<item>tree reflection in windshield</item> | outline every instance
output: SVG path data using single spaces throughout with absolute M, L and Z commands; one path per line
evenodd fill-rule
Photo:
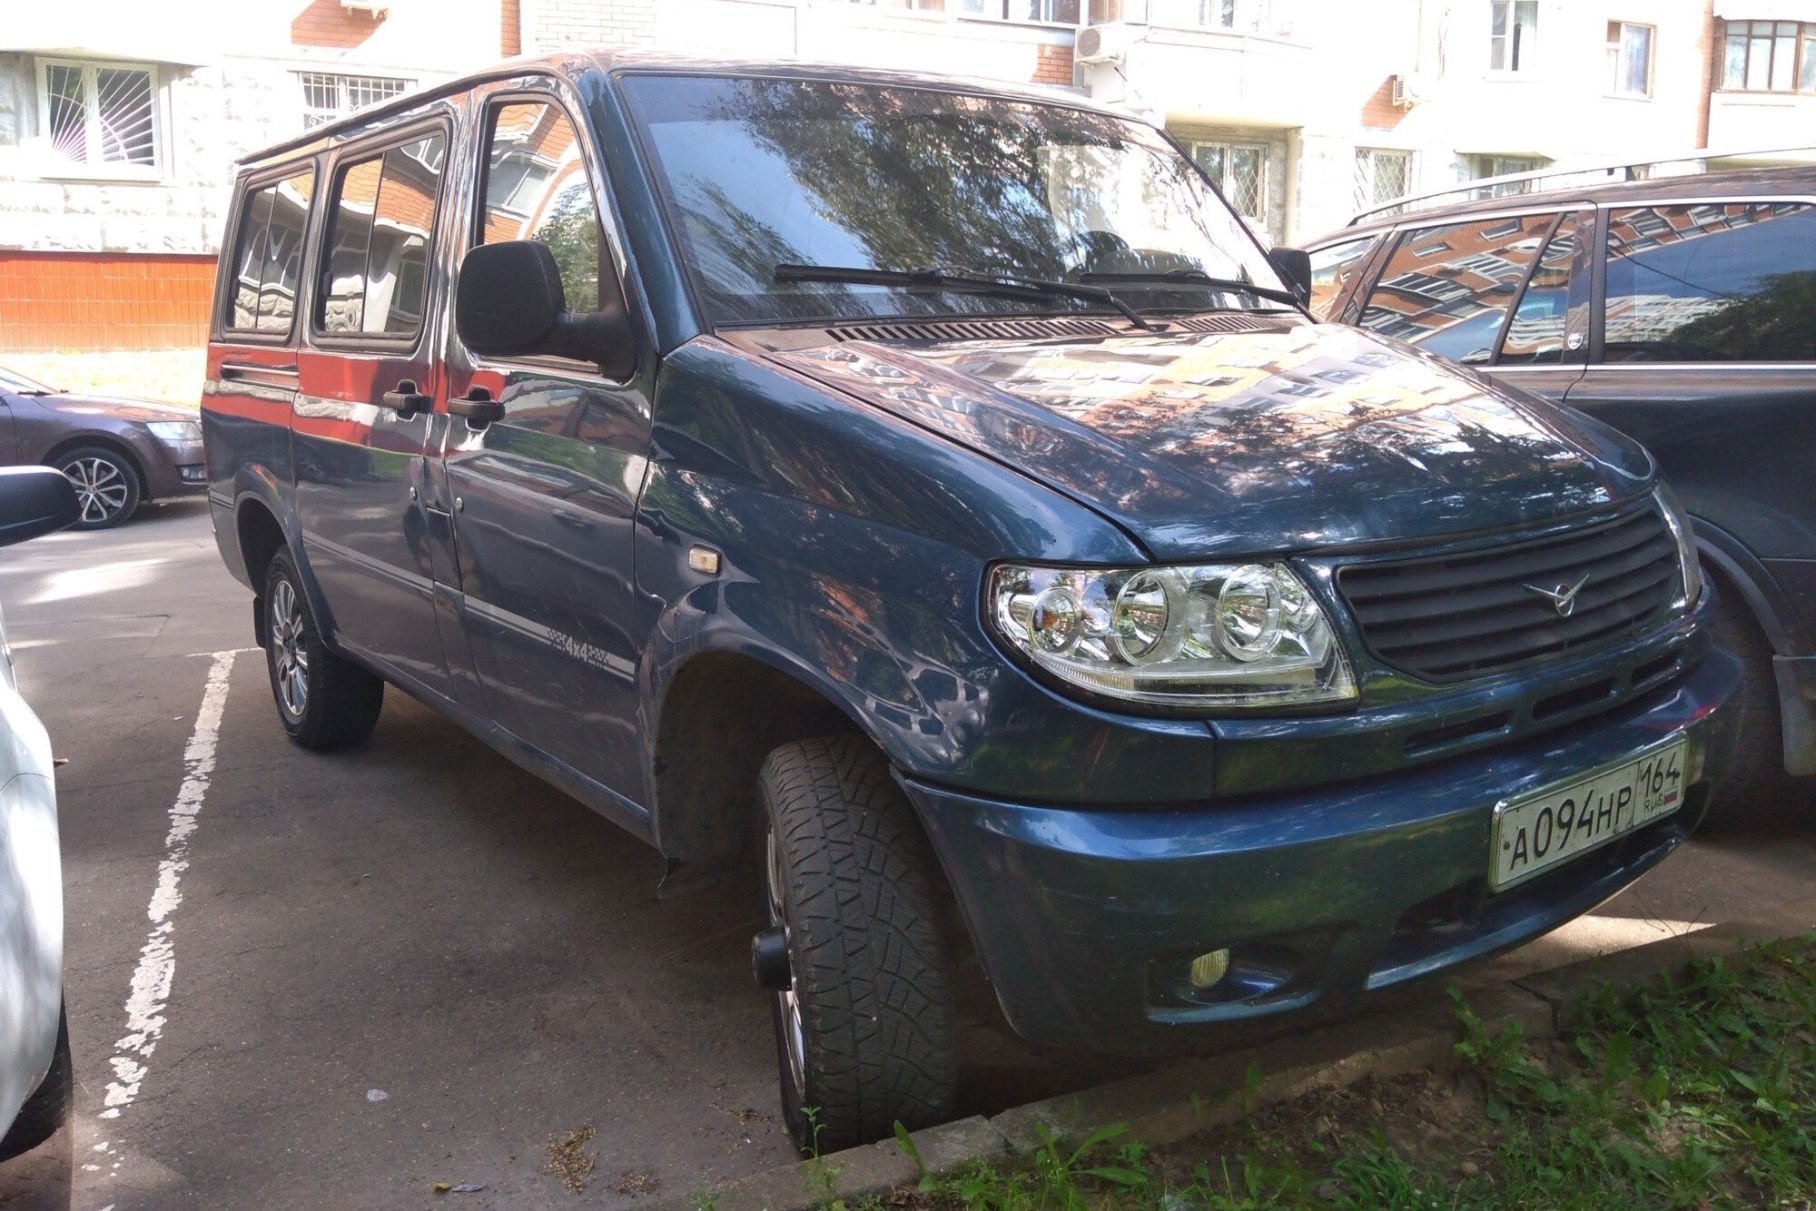
M 1185 269 L 1279 286 L 1262 253 L 1184 159 L 1148 127 L 1083 110 L 926 89 L 798 79 L 637 75 L 624 82 L 654 150 L 670 210 L 716 319 L 723 321 L 995 311 L 1059 306 L 867 285 L 775 282 L 777 262 L 901 269 L 930 266 L 1073 280 L 1082 272 L 1136 273 Z M 1148 306 L 1204 305 L 1207 292 L 1165 284 L 1139 301 Z

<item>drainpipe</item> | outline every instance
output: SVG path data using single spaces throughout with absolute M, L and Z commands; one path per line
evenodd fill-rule
M 1705 0 L 1703 19 L 1703 39 L 1706 49 L 1696 136 L 1695 148 L 1707 149 L 1711 117 L 1712 97 L 1716 81 L 1716 71 L 1723 58 L 1717 53 L 1714 11 L 1714 0 Z
M 1292 127 L 1286 131 L 1286 169 L 1283 205 L 1282 242 L 1287 246 L 1293 246 L 1298 233 L 1300 217 L 1298 213 L 1299 185 L 1302 168 L 1302 127 Z

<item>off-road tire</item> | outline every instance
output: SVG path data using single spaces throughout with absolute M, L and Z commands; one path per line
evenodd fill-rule
M 0 1162 L 14 1158 L 41 1145 L 57 1133 L 67 1119 L 72 1097 L 72 1066 L 66 1012 L 60 1011 L 58 1035 L 51 1065 L 39 1086 L 24 1103 L 4 1138 L 0 1140 Z
M 1783 735 L 1772 648 L 1740 591 L 1724 577 L 1716 581 L 1719 598 L 1717 615 L 1710 628 L 1711 640 L 1743 662 L 1743 678 L 1730 706 L 1734 716 L 1734 732 L 1709 810 L 1708 821 L 1713 828 L 1743 823 L 1749 816 L 1776 809 L 1776 799 L 1791 792 L 1791 781 L 1783 767 Z
M 261 642 L 266 654 L 268 674 L 280 720 L 292 741 L 309 750 L 330 750 L 355 744 L 370 735 L 382 710 L 384 683 L 377 675 L 330 652 L 323 642 L 289 551 L 279 551 L 271 560 L 266 577 Z M 293 679 L 293 660 L 299 652 L 303 658 L 300 679 Z M 301 694 L 295 692 L 300 680 Z
M 787 744 L 771 752 L 760 773 L 760 791 L 777 860 L 768 881 L 773 891 L 778 875 L 801 1032 L 804 1081 L 796 1082 L 790 1058 L 787 993 L 773 994 L 773 1008 L 785 1123 L 802 1150 L 822 1153 L 887 1137 L 897 1121 L 912 1129 L 946 1120 L 954 1105 L 957 1077 L 951 959 L 941 925 L 945 885 L 911 806 L 891 777 L 886 758 L 860 736 L 841 736 Z

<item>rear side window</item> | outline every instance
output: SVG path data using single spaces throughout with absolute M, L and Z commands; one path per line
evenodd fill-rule
M 1310 253 L 1312 284 L 1309 310 L 1320 321 L 1332 320 L 1332 308 L 1348 287 L 1374 247 L 1378 237 L 1370 236 L 1328 246 Z
M 296 307 L 307 218 L 314 189 L 314 171 L 310 168 L 250 191 L 243 204 L 237 241 L 233 255 L 234 281 L 226 329 L 241 333 L 287 334 L 291 329 Z
M 338 174 L 316 320 L 318 331 L 327 334 L 410 338 L 420 333 L 428 287 L 428 267 L 443 165 L 444 137 L 438 133 L 372 157 L 346 164 Z
M 561 278 L 568 310 L 579 314 L 601 309 L 600 270 L 601 229 L 576 130 L 563 111 L 549 102 L 526 101 L 502 104 L 494 109 L 489 141 L 483 224 L 476 243 L 535 240 L 549 246 Z
M 1791 202 L 1715 203 L 1622 208 L 1610 212 L 1603 325 L 1605 361 L 1816 361 L 1816 206 Z
M 1490 363 L 1502 324 L 1556 217 L 1552 213 L 1479 220 L 1411 231 L 1402 237 L 1370 294 L 1360 320 L 1361 325 L 1470 365 Z

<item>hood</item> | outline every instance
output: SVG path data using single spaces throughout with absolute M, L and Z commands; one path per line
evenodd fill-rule
M 898 342 L 846 341 L 769 352 L 780 363 L 1023 471 L 1115 520 L 1161 559 L 1268 553 L 1490 529 L 1553 518 L 1632 497 L 1651 483 L 1653 463 L 1641 447 L 1592 420 L 1505 388 L 1473 372 L 1360 329 L 1230 314 L 1206 321 L 1231 330 L 1053 339 Z
M 85 416 L 118 421 L 135 422 L 198 420 L 195 410 L 159 402 L 119 397 L 60 394 L 32 397 L 40 407 L 71 417 Z

